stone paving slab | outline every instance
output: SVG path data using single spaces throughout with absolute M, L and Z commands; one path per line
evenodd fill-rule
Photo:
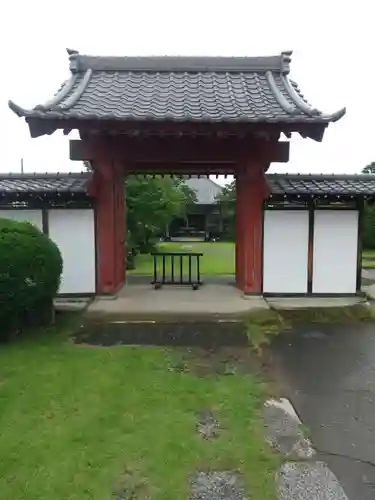
M 310 459 L 316 454 L 310 442 L 303 434 L 301 426 L 301 422 L 294 410 L 294 409 L 287 399 L 283 398 L 279 400 L 270 400 L 266 402 L 263 408 L 263 413 L 265 424 L 267 442 L 285 456 L 289 457 L 293 456 L 297 459 Z
M 211 439 L 219 437 L 219 430 L 220 428 L 219 423 L 213 414 L 209 409 L 204 409 L 198 413 L 198 418 L 197 427 L 197 431 L 203 439 Z
M 302 424 L 292 405 L 288 399 L 269 399 L 264 405 L 263 410 L 267 442 L 288 459 L 280 468 L 276 476 L 276 487 L 279 500 L 349 500 L 333 472 L 329 469 L 325 462 L 316 459 L 316 453 L 308 439 L 304 436 Z
M 201 471 L 196 473 L 192 481 L 191 486 L 189 500 L 247 500 L 241 478 L 237 473 L 230 471 L 213 471 L 205 472 Z
M 277 475 L 277 487 L 280 500 L 349 500 L 334 474 L 328 468 L 324 462 L 316 461 L 318 462 L 285 462 Z

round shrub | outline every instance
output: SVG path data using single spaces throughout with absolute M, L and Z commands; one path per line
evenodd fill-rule
M 51 308 L 53 299 L 59 288 L 62 269 L 62 258 L 57 245 L 30 223 L 4 219 L 0 219 L 0 339 L 6 338 L 9 332 L 22 328 L 25 323 L 32 323 L 35 315 L 40 314 L 43 308 Z

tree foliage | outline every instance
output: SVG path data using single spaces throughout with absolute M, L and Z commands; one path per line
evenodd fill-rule
M 229 211 L 230 210 L 235 210 L 236 190 L 235 181 L 233 181 L 228 184 L 224 186 L 223 187 L 220 193 L 217 198 L 217 200 L 223 207 L 227 207 Z
M 234 181 L 224 186 L 221 191 L 217 199 L 217 200 L 221 207 L 221 211 L 223 219 L 223 223 L 225 230 L 224 238 L 231 239 L 233 240 L 235 237 L 234 231 L 235 225 L 236 203 L 236 188 L 235 181 Z
M 375 249 L 375 205 L 372 203 L 366 203 L 365 208 L 364 218 L 363 225 L 363 244 L 364 248 L 371 249 Z M 367 174 L 375 174 L 375 162 L 372 162 L 362 169 L 362 173 Z
M 196 202 L 196 193 L 185 184 L 182 179 L 169 176 L 142 176 L 132 175 L 126 178 L 125 191 L 127 238 L 127 245 L 128 253 L 136 254 L 138 250 L 149 250 L 152 240 L 161 235 L 173 218 L 185 215 L 189 207 Z M 92 172 L 93 168 L 91 162 L 84 161 L 84 170 Z
M 362 169 L 362 173 L 365 174 L 375 174 L 375 162 L 371 162 L 371 163 L 367 165 L 367 166 Z
M 127 227 L 131 245 L 139 247 L 141 250 L 147 248 L 152 240 L 163 233 L 167 225 L 176 217 L 185 215 L 190 205 L 196 202 L 196 194 L 182 180 L 173 178 L 169 176 L 149 176 L 145 177 L 137 176 L 130 176 L 127 180 L 125 189 L 127 221 Z

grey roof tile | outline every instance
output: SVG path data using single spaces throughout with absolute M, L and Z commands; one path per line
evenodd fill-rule
M 289 81 L 288 76 L 291 51 L 278 56 L 266 57 L 138 57 L 97 57 L 80 55 L 74 51 L 69 51 L 71 77 L 51 100 L 30 110 L 24 109 L 10 101 L 9 107 L 20 116 L 47 119 L 82 119 L 137 121 L 245 122 L 250 123 L 317 123 L 325 125 L 340 118 L 345 114 L 345 108 L 331 115 L 327 115 L 310 106 L 304 98 L 294 82 Z
M 299 195 L 320 196 L 341 195 L 346 196 L 350 195 L 357 196 L 362 195 L 375 197 L 375 175 L 368 174 L 366 175 L 338 175 L 312 174 L 308 175 L 300 174 L 268 174 L 267 179 L 272 195 Z
M 375 174 L 357 175 L 291 174 L 266 174 L 267 179 L 272 195 L 304 195 L 313 196 L 348 195 L 358 196 L 362 195 L 375 198 Z M 87 193 L 88 184 L 92 174 L 88 172 L 82 173 L 58 174 L 0 174 L 0 196 L 13 193 Z M 210 179 L 194 176 L 184 182 L 197 192 L 197 203 L 212 204 L 222 188 Z
M 86 193 L 90 176 L 88 173 L 54 174 L 42 174 L 37 173 L 33 174 L 0 174 L 0 196 L 9 194 L 18 193 L 44 194 L 47 193 Z

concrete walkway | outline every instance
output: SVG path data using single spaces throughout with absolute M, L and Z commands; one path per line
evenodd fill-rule
M 351 306 L 365 301 L 365 297 L 336 297 L 330 298 L 308 297 L 295 297 L 287 298 L 277 297 L 245 296 L 234 287 L 234 275 L 224 275 L 208 277 L 208 282 L 195 292 L 189 287 L 166 286 L 160 290 L 154 290 L 151 284 L 152 276 L 137 275 L 129 274 L 128 283 L 115 297 L 96 297 L 92 302 L 92 299 L 72 299 L 56 298 L 55 303 L 57 310 L 83 310 L 91 302 L 88 310 L 88 314 L 106 314 L 125 317 L 129 316 L 141 319 L 148 316 L 173 315 L 197 316 L 204 315 L 209 316 L 216 315 L 221 316 L 236 315 L 262 309 L 273 308 L 283 310 L 328 307 L 340 307 Z M 363 286 L 364 291 L 368 291 L 372 288 L 375 299 L 375 285 L 371 287 L 368 271 L 363 271 L 363 278 L 370 283 Z
M 124 317 L 137 317 L 141 318 L 166 316 L 189 317 L 216 315 L 220 316 L 235 315 L 252 311 L 268 309 L 268 303 L 261 297 L 248 297 L 244 298 L 242 293 L 233 286 L 218 284 L 208 284 L 195 291 L 190 287 L 166 286 L 159 290 L 155 290 L 148 284 L 124 286 L 116 298 L 111 299 L 98 297 L 89 305 L 88 314 L 120 315 Z
M 375 496 L 375 326 L 371 324 L 359 324 L 343 327 L 326 325 L 322 326 L 314 325 L 296 330 L 277 338 L 271 347 L 271 357 L 277 373 L 287 388 L 287 394 L 303 423 L 308 427 L 313 445 L 318 454 L 318 458 L 327 463 L 342 485 L 349 500 L 373 500 Z
M 365 297 L 336 297 L 330 298 L 308 297 L 298 297 L 286 298 L 278 297 L 246 296 L 231 284 L 227 277 L 220 277 L 212 283 L 206 284 L 194 291 L 191 287 L 173 286 L 165 286 L 157 291 L 149 284 L 149 278 L 141 277 L 133 277 L 131 284 L 125 285 L 115 297 L 98 297 L 88 306 L 87 314 L 96 314 L 129 317 L 136 319 L 141 319 L 149 317 L 172 316 L 184 317 L 205 316 L 233 316 L 271 308 L 282 310 L 330 307 L 342 307 L 351 306 L 366 301 Z

